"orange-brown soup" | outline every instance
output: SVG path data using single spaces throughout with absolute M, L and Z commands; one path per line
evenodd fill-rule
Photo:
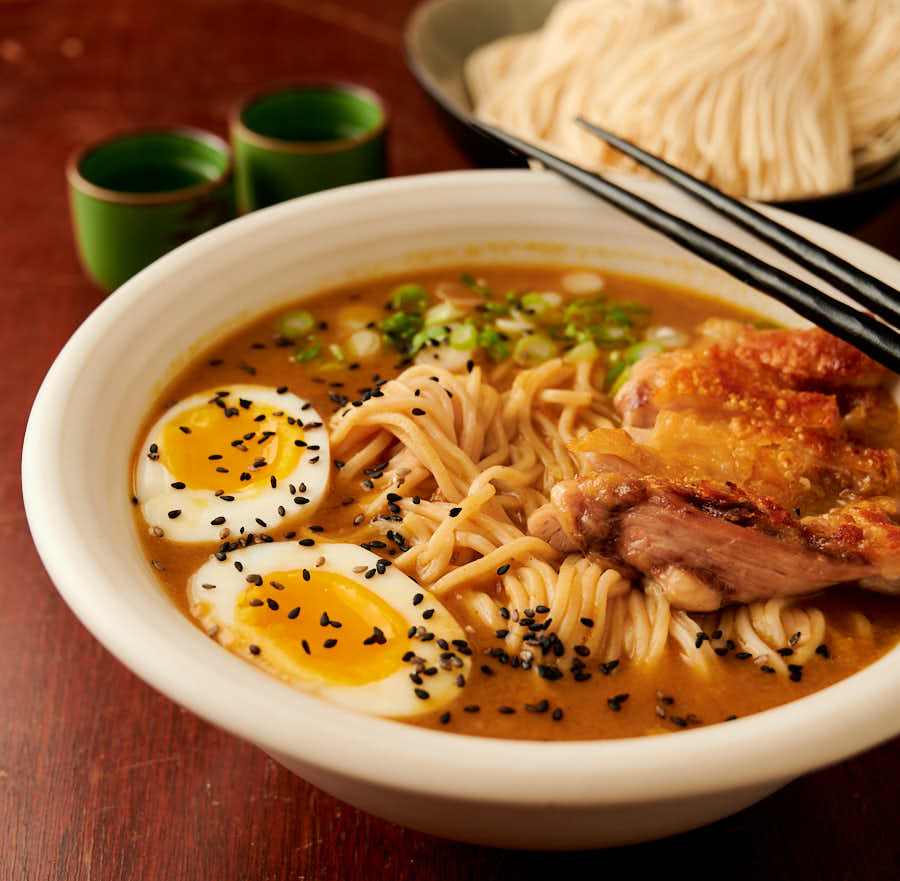
M 567 740 L 623 737 L 676 731 L 751 714 L 802 697 L 849 676 L 887 652 L 900 636 L 900 600 L 854 588 L 838 587 L 804 600 L 825 613 L 826 636 L 795 677 L 774 674 L 748 655 L 722 644 L 714 669 L 704 674 L 684 663 L 672 643 L 652 666 L 627 659 L 564 654 L 558 679 L 542 677 L 505 651 L 504 637 L 479 625 L 467 630 L 472 664 L 467 681 L 453 702 L 411 719 L 415 724 L 490 737 Z M 408 335 L 416 328 L 384 324 L 405 309 L 385 308 L 400 285 L 411 284 L 433 293 L 442 283 L 475 303 L 474 330 L 457 332 L 458 341 L 467 343 L 467 331 L 481 341 L 475 348 L 454 350 L 468 355 L 460 372 L 478 365 L 489 371 L 508 363 L 495 382 L 500 391 L 509 389 L 522 366 L 512 364 L 514 340 L 502 330 L 494 337 L 497 317 L 509 317 L 510 303 L 518 314 L 539 315 L 547 302 L 531 297 L 522 309 L 523 294 L 561 291 L 568 268 L 500 266 L 424 271 L 352 285 L 304 299 L 296 308 L 312 315 L 315 324 L 289 339 L 280 324 L 288 308 L 266 315 L 215 344 L 174 379 L 152 405 L 133 453 L 135 465 L 147 454 L 142 445 L 147 430 L 175 402 L 201 391 L 247 382 L 284 389 L 311 403 L 326 422 L 407 369 L 408 355 L 392 345 L 391 334 Z M 754 323 L 757 317 L 694 292 L 641 279 L 604 273 L 601 294 L 565 295 L 562 305 L 549 298 L 552 309 L 604 298 L 602 315 L 614 332 L 596 357 L 598 383 L 610 389 L 618 376 L 616 366 L 648 326 L 671 328 L 690 340 L 697 325 L 711 316 Z M 385 476 L 368 474 L 351 486 L 340 482 L 340 462 L 332 462 L 332 485 L 322 505 L 308 518 L 300 508 L 258 530 L 250 541 L 357 540 L 363 503 L 384 487 Z M 225 543 L 248 537 L 223 532 L 221 540 L 191 544 L 171 541 L 162 527 L 151 528 L 136 505 L 136 523 L 147 559 L 172 602 L 191 619 L 186 587 L 189 577 Z M 546 355 L 563 356 L 586 341 L 578 335 L 588 313 L 572 311 L 572 319 L 524 336 L 549 340 L 547 352 L 520 345 L 520 360 L 529 365 Z M 479 587 L 509 614 L 510 627 L 527 615 L 540 623 L 545 612 L 512 606 L 497 578 Z M 372 331 L 382 339 L 377 349 L 358 357 L 348 350 L 348 337 L 360 329 Z M 366 522 L 368 541 L 403 529 L 402 517 Z M 472 615 L 458 590 L 450 590 L 440 600 L 462 624 Z M 384 540 L 374 551 L 391 562 L 402 554 L 402 544 Z M 440 495 L 432 482 L 416 489 L 423 497 Z M 445 336 L 422 346 L 424 354 L 446 343 Z M 789 640 L 781 649 L 786 661 L 792 652 Z M 610 311 L 611 305 L 624 304 L 624 312 Z M 466 323 L 457 317 L 448 319 L 448 324 Z

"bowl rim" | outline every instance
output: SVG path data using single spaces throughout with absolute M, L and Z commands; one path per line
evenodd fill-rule
M 787 704 L 730 722 L 672 734 L 677 736 L 553 742 L 494 739 L 433 730 L 359 714 L 295 690 L 289 706 L 283 701 L 285 685 L 224 651 L 217 662 L 183 673 L 196 658 L 192 643 L 153 630 L 104 580 L 104 573 L 69 526 L 71 513 L 53 494 L 63 475 L 61 448 L 63 402 L 74 392 L 81 370 L 130 306 L 189 265 L 212 260 L 233 242 L 264 234 L 294 217 L 311 216 L 326 206 L 352 211 L 355 205 L 378 202 L 396 212 L 403 194 L 428 192 L 431 199 L 468 187 L 474 196 L 532 187 L 537 196 L 558 198 L 569 185 L 554 176 L 523 170 L 468 170 L 373 181 L 303 197 L 233 220 L 183 245 L 141 271 L 96 308 L 60 352 L 40 388 L 27 425 L 22 460 L 23 497 L 32 536 L 52 581 L 78 618 L 113 655 L 154 688 L 214 724 L 301 765 L 396 790 L 440 795 L 448 799 L 534 806 L 633 803 L 697 795 L 782 781 L 855 754 L 900 733 L 900 646 L 846 680 Z M 865 260 L 874 271 L 900 284 L 900 262 L 867 245 L 814 222 L 766 207 L 764 211 L 851 259 Z M 532 775 L 509 774 L 514 767 L 539 767 L 549 785 L 536 786 Z M 651 200 L 666 185 L 648 180 L 632 187 Z M 89 562 L 96 579 L 79 572 L 73 560 Z M 103 603 L 94 598 L 98 579 L 105 591 Z M 221 700 L 223 690 L 235 693 L 230 701 Z

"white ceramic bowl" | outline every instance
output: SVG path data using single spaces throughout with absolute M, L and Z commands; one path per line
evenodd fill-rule
M 799 323 L 791 314 L 553 176 L 525 171 L 473 171 L 373 182 L 314 195 L 247 216 L 208 233 L 160 259 L 111 295 L 76 332 L 49 372 L 34 404 L 24 445 L 23 486 L 29 523 L 44 564 L 63 597 L 86 626 L 115 656 L 155 688 L 211 722 L 258 745 L 295 773 L 339 798 L 398 823 L 446 837 L 507 847 L 580 848 L 635 842 L 686 830 L 742 809 L 797 776 L 872 746 L 900 732 L 900 649 L 850 679 L 790 704 L 733 722 L 662 736 L 611 741 L 547 743 L 472 738 L 364 717 L 291 689 L 221 649 L 180 615 L 155 581 L 141 553 L 129 503 L 129 458 L 146 407 L 166 379 L 217 334 L 264 310 L 336 282 L 405 268 L 497 261 L 591 263 L 692 285 L 789 323 Z M 839 233 L 781 213 L 782 220 L 894 285 L 900 285 L 900 263 Z M 660 184 L 635 182 L 632 187 L 672 210 L 723 232 L 724 223 Z M 733 229 L 730 239 L 782 265 L 786 263 Z

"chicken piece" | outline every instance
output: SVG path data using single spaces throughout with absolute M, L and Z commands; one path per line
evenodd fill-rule
M 696 483 L 610 472 L 561 482 L 552 489 L 551 502 L 532 514 L 528 529 L 566 552 L 575 549 L 612 563 L 624 576 L 649 575 L 656 580 L 673 606 L 690 611 L 710 611 L 730 603 L 809 593 L 833 584 L 858 580 L 868 587 L 900 593 L 900 527 L 895 523 L 896 503 L 890 500 L 864 502 L 825 515 L 801 520 L 772 501 L 752 495 L 732 484 Z
M 772 498 L 784 507 L 816 515 L 855 498 L 895 494 L 900 484 L 897 455 L 889 446 L 896 440 L 897 406 L 878 384 L 888 372 L 856 349 L 818 329 L 757 331 L 734 322 L 718 319 L 705 322 L 699 329 L 702 342 L 698 347 L 655 356 L 637 363 L 614 401 L 629 431 L 640 434 L 666 467 L 637 469 L 665 476 L 735 482 L 753 494 Z
M 788 330 L 759 331 L 719 319 L 701 326 L 702 343 L 698 348 L 667 353 L 644 359 L 636 364 L 614 400 L 626 426 L 651 428 L 660 409 L 683 409 L 711 410 L 758 419 L 777 419 L 780 423 L 835 431 L 839 421 L 838 401 L 832 395 L 840 390 L 875 388 L 886 379 L 887 370 L 850 345 L 817 328 L 802 331 Z
M 569 449 L 595 473 L 556 484 L 549 503 L 532 514 L 528 528 L 564 552 L 581 551 L 618 568 L 626 577 L 651 576 L 677 608 L 705 612 L 729 603 L 809 593 L 833 584 L 856 580 L 873 589 L 900 592 L 900 465 L 890 443 L 896 438 L 897 406 L 878 385 L 888 376 L 886 370 L 861 353 L 819 329 L 758 331 L 727 320 L 712 320 L 700 326 L 701 345 L 638 361 L 615 400 L 627 429 L 598 429 L 574 440 Z M 866 446 L 869 437 L 882 441 L 883 447 Z
M 772 422 L 726 421 L 697 414 L 661 411 L 653 429 L 645 433 L 645 443 L 638 444 L 622 429 L 597 429 L 576 439 L 569 447 L 593 470 L 657 476 L 694 482 L 704 480 L 738 484 L 753 495 L 771 498 L 783 507 L 809 515 L 825 512 L 841 500 L 888 495 L 897 491 L 900 475 L 897 455 L 893 449 L 872 449 L 853 441 L 812 430 L 793 431 Z

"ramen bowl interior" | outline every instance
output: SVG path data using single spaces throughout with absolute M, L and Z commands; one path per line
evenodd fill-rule
M 114 655 L 153 687 L 202 717 L 260 747 L 302 778 L 363 810 L 426 832 L 471 842 L 517 848 L 585 848 L 637 842 L 687 830 L 741 810 L 796 777 L 870 747 L 900 732 L 900 648 L 836 686 L 741 720 L 658 737 L 555 743 L 494 740 L 429 730 L 350 712 L 290 688 L 214 645 L 175 608 L 147 567 L 131 514 L 128 481 L 133 444 L 151 401 L 167 380 L 214 339 L 265 312 L 332 285 L 415 268 L 506 263 L 593 265 L 681 284 L 740 304 L 787 326 L 803 325 L 792 313 L 700 262 L 591 197 L 546 173 L 476 170 L 362 184 L 289 202 L 227 224 L 167 255 L 120 288 L 77 331 L 50 371 L 34 405 L 22 456 L 24 495 L 32 534 L 51 578 L 76 615 Z M 896 286 L 900 284 L 900 264 L 863 244 L 799 218 L 785 222 Z M 786 262 L 657 183 L 633 187 L 679 215 L 700 222 L 782 267 Z

